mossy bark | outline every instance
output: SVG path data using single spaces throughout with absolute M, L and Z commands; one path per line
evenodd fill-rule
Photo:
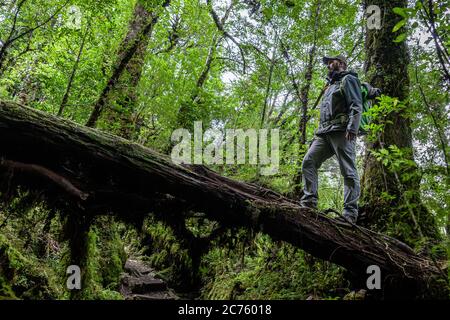
M 396 237 L 411 244 L 426 238 L 436 240 L 439 236 L 434 218 L 421 201 L 420 192 L 420 178 L 416 165 L 407 168 L 401 168 L 402 172 L 396 174 L 381 163 L 371 154 L 369 150 L 378 150 L 395 145 L 405 153 L 405 158 L 414 162 L 412 141 L 411 122 L 405 111 L 391 112 L 387 117 L 385 128 L 377 141 L 373 142 L 366 141 L 366 151 L 362 181 L 362 202 L 364 206 L 366 215 L 364 223 L 372 228 L 381 232 L 389 232 Z M 377 0 L 375 1 L 365 1 L 365 6 L 376 5 L 381 9 L 381 29 L 367 29 L 365 46 L 366 58 L 365 70 L 367 79 L 374 86 L 380 88 L 385 95 L 395 97 L 406 103 L 406 111 L 408 107 L 408 101 L 410 80 L 408 74 L 409 58 L 408 49 L 406 41 L 397 43 L 393 41 L 401 32 L 405 32 L 404 27 L 397 33 L 393 33 L 391 29 L 403 18 L 392 11 L 394 7 L 407 7 L 407 0 Z M 400 174 L 404 176 L 409 175 L 410 179 L 402 179 Z M 383 192 L 393 197 L 383 197 Z
M 136 5 L 133 19 L 130 24 L 129 31 L 122 44 L 118 56 L 117 62 L 114 66 L 112 73 L 107 83 L 95 105 L 86 125 L 90 127 L 95 127 L 105 108 L 111 102 L 117 101 L 119 106 L 122 106 L 122 110 L 123 116 L 119 117 L 121 129 L 118 132 L 123 136 L 128 136 L 132 131 L 129 129 L 131 112 L 136 102 L 136 87 L 140 78 L 144 62 L 145 53 L 151 33 L 158 19 L 157 11 L 162 9 L 156 4 L 152 5 L 143 0 L 139 0 Z M 164 8 L 170 4 L 170 0 L 165 0 L 160 4 Z M 115 113 L 109 111 L 110 115 Z
M 137 89 L 143 70 L 147 49 L 153 28 L 144 28 L 149 24 L 154 25 L 156 21 L 155 15 L 141 0 L 136 3 L 133 19 L 130 24 L 128 33 L 123 42 L 119 53 L 119 57 L 123 56 L 133 42 L 137 41 L 137 47 L 132 57 L 126 66 L 116 85 L 107 98 L 109 108 L 105 110 L 103 125 L 111 132 L 113 132 L 125 138 L 130 138 L 133 131 L 133 115 L 136 110 L 137 104 Z

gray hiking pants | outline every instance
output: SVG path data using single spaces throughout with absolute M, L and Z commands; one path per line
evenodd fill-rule
M 304 193 L 301 199 L 301 205 L 309 207 L 317 208 L 318 196 L 318 170 L 324 161 L 330 158 L 331 156 L 336 155 L 339 165 L 341 173 L 344 178 L 344 210 L 343 214 L 352 216 L 356 218 L 358 215 L 358 201 L 360 194 L 360 183 L 355 161 L 356 154 L 355 150 L 356 138 L 350 141 L 345 138 L 345 132 L 341 131 L 334 131 L 315 137 L 303 161 L 302 166 Z

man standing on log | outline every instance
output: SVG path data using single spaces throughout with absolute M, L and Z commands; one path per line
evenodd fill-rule
M 317 208 L 318 196 L 318 170 L 324 161 L 336 154 L 341 173 L 344 178 L 344 204 L 343 217 L 346 222 L 356 223 L 358 215 L 358 201 L 360 194 L 360 182 L 355 163 L 356 151 L 355 153 L 356 138 L 359 128 L 361 115 L 363 110 L 362 101 L 361 85 L 356 73 L 347 70 L 347 62 L 344 56 L 340 55 L 333 57 L 323 57 L 323 62 L 328 68 L 327 86 L 320 104 L 320 121 L 318 129 L 307 153 L 304 158 L 302 165 L 304 192 L 300 202 L 302 207 Z

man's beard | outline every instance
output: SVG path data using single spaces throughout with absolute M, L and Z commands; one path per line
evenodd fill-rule
M 339 73 L 339 68 L 340 67 L 336 66 L 331 69 L 330 68 L 328 72 L 328 76 L 331 80 L 335 75 L 335 74 Z

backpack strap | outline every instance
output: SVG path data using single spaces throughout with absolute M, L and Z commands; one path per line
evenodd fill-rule
M 339 87 L 341 94 L 345 97 L 344 89 L 343 89 L 345 81 L 346 81 L 347 77 L 351 75 L 352 74 L 347 74 L 338 81 L 335 82 L 339 82 Z M 356 78 L 359 82 L 361 85 L 362 88 L 363 86 L 363 84 L 358 78 L 357 76 Z
M 342 95 L 345 97 L 345 94 L 343 88 L 344 82 L 347 77 L 350 74 L 347 74 L 338 81 L 335 82 L 339 82 L 339 89 Z

